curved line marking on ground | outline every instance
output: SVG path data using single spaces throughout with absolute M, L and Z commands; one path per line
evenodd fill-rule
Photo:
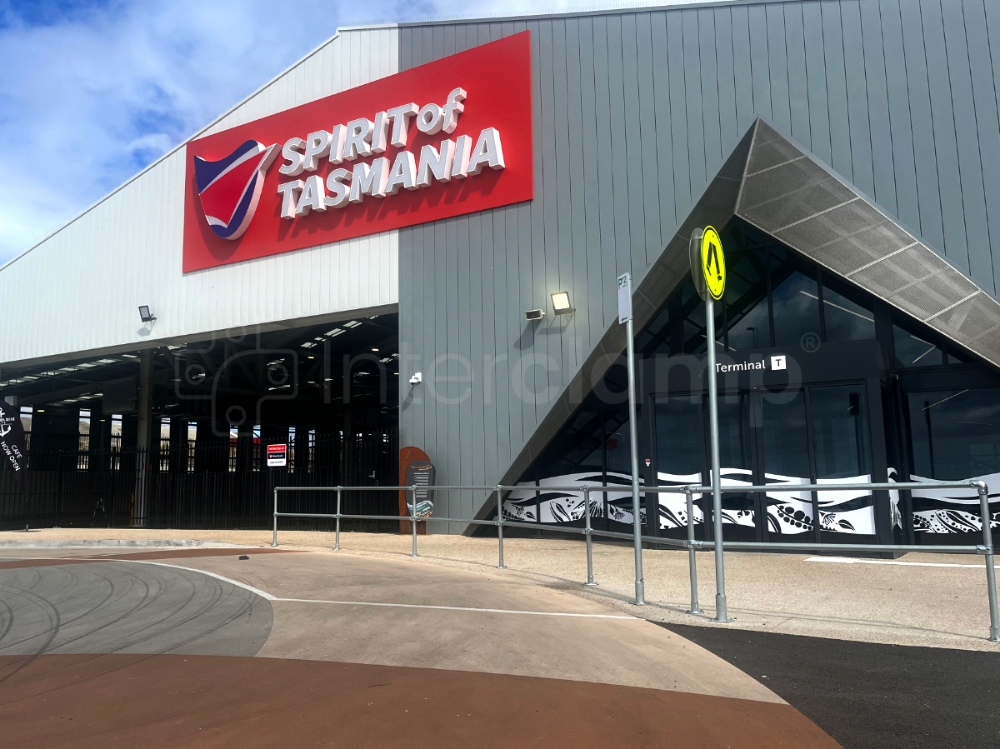
M 250 585 L 206 570 L 147 560 L 108 559 L 86 560 L 92 562 L 124 562 L 134 564 L 144 564 L 188 571 L 211 577 L 248 591 L 270 602 L 307 603 L 334 605 L 421 609 L 521 615 L 552 616 L 557 617 L 646 621 L 642 618 L 626 615 L 535 611 L 437 605 L 316 599 L 302 599 L 277 597 L 265 591 Z
M 390 607 L 405 608 L 493 613 L 531 615 L 599 619 L 612 619 L 636 621 L 646 621 L 643 619 L 627 615 L 596 614 L 561 612 L 554 612 L 467 607 L 421 604 L 327 600 L 311 599 L 275 598 L 276 602 L 314 603 L 354 606 Z

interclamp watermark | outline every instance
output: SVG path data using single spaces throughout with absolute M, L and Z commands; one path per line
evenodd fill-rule
M 417 351 L 405 345 L 397 351 L 366 350 L 345 354 L 320 338 L 307 350 L 297 342 L 284 347 L 261 344 L 274 338 L 249 329 L 185 347 L 174 352 L 174 395 L 180 402 L 201 402 L 196 411 L 210 415 L 214 430 L 221 436 L 231 429 L 261 424 L 267 410 L 300 403 L 348 406 L 353 404 L 421 410 L 459 408 L 472 404 L 488 407 L 504 402 L 506 407 L 545 408 L 562 399 L 572 408 L 591 398 L 600 406 L 619 407 L 628 401 L 624 354 L 607 353 L 588 359 L 584 340 L 568 336 L 548 341 L 548 349 L 512 347 L 509 352 L 472 355 L 467 351 Z M 802 336 L 799 349 L 780 354 L 727 351 L 718 352 L 716 373 L 722 400 L 735 400 L 748 389 L 759 391 L 765 400 L 786 404 L 802 390 L 802 372 L 796 356 L 818 351 L 821 337 L 811 332 Z M 702 354 L 656 357 L 637 359 L 638 393 L 700 400 L 707 388 L 706 365 Z

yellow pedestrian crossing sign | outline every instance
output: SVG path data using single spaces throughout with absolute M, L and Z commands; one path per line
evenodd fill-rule
M 709 226 L 704 229 L 702 234 L 700 251 L 701 269 L 706 290 L 714 300 L 721 300 L 725 291 L 726 275 L 725 259 L 722 242 L 718 233 L 713 227 Z

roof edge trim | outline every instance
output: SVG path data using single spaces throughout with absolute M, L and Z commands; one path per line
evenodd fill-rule
M 747 7 L 788 3 L 817 2 L 821 0 L 702 0 L 698 2 L 688 2 L 645 4 L 638 2 L 632 3 L 596 4 L 590 7 L 577 9 L 572 11 L 544 10 L 534 13 L 528 12 L 517 14 L 505 13 L 501 11 L 491 15 L 471 14 L 467 16 L 457 15 L 414 21 L 362 24 L 340 27 L 341 31 L 369 30 L 389 27 L 406 28 L 454 24 L 512 22 L 627 14 L 677 10 L 713 8 L 732 6 Z

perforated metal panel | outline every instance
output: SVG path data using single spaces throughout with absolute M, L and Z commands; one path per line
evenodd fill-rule
M 803 152 L 768 124 L 758 120 L 738 203 L 737 214 L 825 267 L 841 275 L 909 315 L 931 325 L 956 342 L 996 364 L 1000 364 L 1000 305 L 966 276 L 892 220 L 865 197 L 808 154 Z
M 770 234 L 854 199 L 855 195 L 835 178 L 817 167 L 813 162 L 804 157 L 746 178 L 740 198 L 741 213 Z
M 846 275 L 911 243 L 914 239 L 895 226 L 870 205 L 860 199 L 816 216 L 775 234 L 781 240 L 833 270 Z
M 746 175 L 749 176 L 783 163 L 802 156 L 802 151 L 764 121 L 760 121 L 756 130 L 747 166 Z

